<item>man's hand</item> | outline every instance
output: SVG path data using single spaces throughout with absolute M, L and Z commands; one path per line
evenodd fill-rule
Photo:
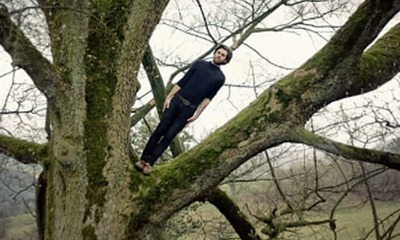
M 192 122 L 196 120 L 199 116 L 199 115 L 195 113 L 193 116 L 187 119 L 187 122 L 185 126 L 187 126 Z
M 166 109 L 169 108 L 172 97 L 167 97 L 164 102 L 162 112 L 165 112 Z
M 180 88 L 178 84 L 176 84 L 172 87 L 171 91 L 170 91 L 165 99 L 163 108 L 163 112 L 169 108 L 169 104 L 170 104 L 172 99 L 179 90 L 181 90 L 181 86 Z
M 175 84 L 167 96 L 164 102 L 162 112 L 164 112 L 168 107 L 169 109 L 170 103 L 175 94 L 178 93 L 180 89 L 181 89 L 179 85 Z
M 189 123 L 194 121 L 199 117 L 198 114 L 195 113 L 192 117 L 188 118 L 187 121 Z
M 207 98 L 205 98 L 198 106 L 194 115 L 191 117 L 187 119 L 187 122 L 185 126 L 189 125 L 190 123 L 194 121 L 198 118 L 199 118 L 199 117 L 205 108 L 207 107 L 211 100 Z

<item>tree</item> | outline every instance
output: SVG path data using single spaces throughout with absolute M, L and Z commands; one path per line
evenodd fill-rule
M 400 24 L 396 25 L 377 41 L 373 42 L 386 24 L 400 9 L 400 1 L 366 0 L 322 49 L 297 69 L 276 82 L 239 114 L 192 149 L 167 164 L 156 168 L 152 176 L 144 177 L 132 169 L 129 134 L 131 126 L 130 110 L 139 86 L 136 76 L 150 37 L 169 1 L 119 1 L 79 2 L 39 0 L 39 5 L 45 15 L 51 42 L 52 61 L 46 60 L 11 19 L 10 12 L 2 5 L 0 16 L 0 43 L 12 58 L 14 65 L 24 69 L 47 99 L 51 133 L 47 142 L 41 144 L 6 135 L 0 135 L 0 151 L 15 158 L 22 163 L 35 163 L 43 166 L 38 218 L 41 238 L 48 239 L 142 239 L 154 227 L 165 221 L 176 212 L 196 201 L 210 199 L 227 218 L 242 239 L 259 239 L 252 226 L 223 192 L 216 187 L 232 172 L 256 154 L 286 142 L 302 143 L 351 159 L 380 164 L 393 169 L 400 170 L 400 158 L 398 154 L 350 146 L 317 135 L 305 129 L 306 122 L 320 109 L 331 102 L 373 90 L 391 79 L 399 72 L 400 46 Z M 279 1 L 277 5 L 296 5 L 294 1 Z

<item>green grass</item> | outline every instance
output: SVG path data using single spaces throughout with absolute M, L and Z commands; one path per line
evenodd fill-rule
M 237 235 L 234 234 L 233 231 L 225 221 L 224 217 L 210 204 L 203 204 L 194 212 L 187 212 L 183 214 L 183 219 L 181 219 L 181 227 L 188 228 L 186 234 L 180 236 L 176 236 L 172 239 L 185 240 L 200 239 L 209 240 L 220 239 L 216 236 L 224 236 L 224 239 L 238 239 Z M 376 240 L 374 231 L 365 239 L 366 235 L 373 227 L 373 220 L 370 205 L 366 205 L 359 207 L 350 206 L 349 202 L 346 202 L 348 207 L 339 209 L 335 212 L 334 219 L 336 219 L 336 240 L 358 240 L 362 239 L 369 240 Z M 276 239 L 283 240 L 331 240 L 335 239 L 334 234 L 331 230 L 328 223 L 324 224 L 297 228 L 289 228 Z M 375 203 L 378 210 L 378 217 L 382 220 L 392 213 L 400 209 L 400 202 L 377 202 Z M 303 215 L 307 221 L 329 219 L 329 212 L 312 212 Z M 392 217 L 389 221 L 384 223 L 384 229 L 388 228 L 390 224 L 396 218 Z M 400 223 L 396 228 L 394 232 L 400 234 Z M 259 230 L 265 225 L 258 223 L 256 228 Z M 269 238 L 260 233 L 264 240 Z M 384 232 L 381 226 L 380 231 L 381 235 Z M 398 211 L 396 217 L 400 214 Z M 391 239 L 400 239 L 399 237 Z M 196 228 L 192 228 L 195 224 Z M 245 209 L 242 210 L 247 213 Z
M 376 239 L 374 231 L 366 237 L 369 232 L 373 229 L 373 219 L 370 205 L 367 204 L 361 207 L 353 207 L 343 208 L 337 211 L 333 218 L 336 219 L 336 232 L 338 240 Z M 335 239 L 333 231 L 332 232 L 327 224 L 322 225 L 302 228 L 294 233 L 285 234 L 283 239 L 303 239 L 328 240 Z M 400 202 L 388 203 L 376 202 L 379 220 L 383 220 L 392 213 L 400 209 Z M 395 219 L 394 216 L 383 223 L 380 228 L 380 234 L 385 233 L 384 232 Z M 395 229 L 394 233 L 400 234 L 400 224 Z M 325 220 L 328 215 L 330 214 L 326 213 L 323 215 Z M 398 211 L 395 216 L 399 215 Z M 322 216 L 319 212 L 318 215 Z M 400 235 L 399 237 L 396 239 L 400 239 Z
M 348 234 L 353 240 L 360 237 L 356 234 L 350 234 L 353 233 L 364 233 L 363 236 L 372 229 L 374 225 L 372 213 L 370 205 L 367 205 L 359 209 L 353 209 L 343 210 L 339 212 L 338 218 L 341 222 L 338 225 L 339 230 L 344 228 L 343 232 Z M 387 217 L 392 213 L 400 209 L 400 203 L 381 203 L 377 202 L 377 210 L 379 219 L 383 220 Z M 383 228 L 380 226 L 380 233 L 382 234 L 389 227 L 390 223 L 394 221 L 394 216 L 382 224 Z M 394 233 L 400 234 L 400 225 L 398 225 Z M 373 234 L 367 239 L 375 239 L 375 235 Z M 350 231 L 346 231 L 346 229 L 350 229 Z
M 370 205 L 367 204 L 361 207 L 348 207 L 339 209 L 334 216 L 336 220 L 336 232 L 338 240 L 353 240 L 364 239 L 366 233 L 370 231 L 373 225 Z M 208 204 L 204 204 L 198 209 L 197 213 L 185 214 L 185 218 L 191 215 L 192 220 L 194 220 L 194 225 L 198 221 L 202 220 L 208 222 L 197 230 L 193 229 L 190 234 L 174 239 L 183 239 L 187 240 L 196 239 L 213 239 L 212 237 L 208 238 L 204 235 L 212 235 L 211 233 L 219 230 L 225 232 L 225 236 L 231 234 L 232 229 L 227 229 L 225 224 L 219 225 L 213 220 L 220 221 L 224 219 L 215 208 Z M 0 220 L 0 224 L 6 223 L 6 233 L 2 240 L 28 240 L 37 238 L 35 220 L 31 214 L 26 214 Z M 280 239 L 291 240 L 297 239 L 302 240 L 331 240 L 335 238 L 327 223 L 326 224 L 316 226 L 291 229 L 283 234 Z M 379 218 L 382 220 L 392 213 L 400 209 L 400 202 L 376 202 Z M 307 220 L 327 219 L 329 215 L 329 212 L 314 212 L 308 216 Z M 371 240 L 375 240 L 375 234 L 373 233 L 366 239 Z M 395 229 L 395 233 L 400 234 L 400 225 Z M 384 229 L 388 229 L 389 223 L 385 222 Z M 389 222 L 393 222 L 394 218 L 392 217 Z M 381 235 L 383 232 L 381 227 L 380 229 Z M 185 227 L 194 227 L 189 225 Z

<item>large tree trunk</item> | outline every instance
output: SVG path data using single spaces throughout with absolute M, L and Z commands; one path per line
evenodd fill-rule
M 44 173 L 47 180 L 44 228 L 44 239 L 133 239 L 133 233 L 126 230 L 130 223 L 129 219 L 133 211 L 131 184 L 132 165 L 129 158 L 130 109 L 139 86 L 136 77 L 142 57 L 148 41 L 168 1 L 149 1 L 127 1 L 101 2 L 77 1 L 72 3 L 68 1 L 58 3 L 60 8 L 44 8 L 49 25 L 54 59 L 54 67 L 59 70 L 60 76 L 57 85 L 56 97 L 48 96 L 52 136 L 49 142 L 49 156 L 45 163 Z M 46 7 L 50 2 L 43 1 L 41 6 Z

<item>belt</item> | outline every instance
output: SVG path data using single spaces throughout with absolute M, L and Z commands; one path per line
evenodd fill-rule
M 183 97 L 179 94 L 176 94 L 176 95 L 181 101 L 185 106 L 188 106 L 192 108 L 196 108 L 198 107 L 193 104 L 188 100 Z

